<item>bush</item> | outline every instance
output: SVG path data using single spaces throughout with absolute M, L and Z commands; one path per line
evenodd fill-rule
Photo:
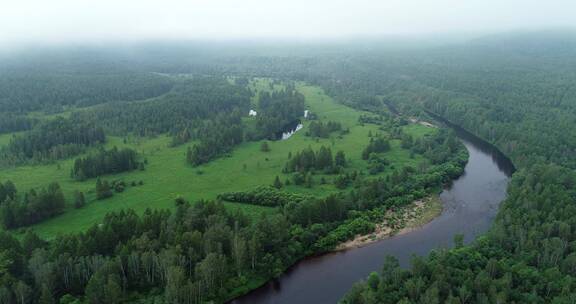
M 307 198 L 307 196 L 280 191 L 272 186 L 260 186 L 251 191 L 243 192 L 229 192 L 218 195 L 218 198 L 222 200 L 233 202 L 250 204 L 273 207 L 278 206 L 282 206 L 290 202 L 299 202 Z

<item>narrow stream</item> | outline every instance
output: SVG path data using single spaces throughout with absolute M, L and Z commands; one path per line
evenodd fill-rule
M 347 292 L 354 282 L 365 278 L 370 272 L 379 270 L 386 255 L 392 255 L 398 258 L 402 266 L 408 266 L 412 255 L 426 255 L 431 249 L 452 246 L 454 234 L 465 234 L 465 241 L 470 242 L 479 234 L 487 230 L 495 217 L 500 203 L 505 199 L 507 186 L 514 167 L 506 157 L 492 146 L 465 131 L 453 126 L 457 134 L 468 150 L 470 155 L 464 174 L 443 191 L 440 196 L 445 208 L 441 215 L 420 229 L 412 232 L 376 242 L 367 246 L 305 259 L 295 265 L 279 278 L 232 302 L 237 304 L 252 303 L 335 303 Z

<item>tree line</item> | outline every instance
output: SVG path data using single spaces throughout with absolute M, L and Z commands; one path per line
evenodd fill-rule
M 12 113 L 4 113 L 0 112 L 0 134 L 6 133 L 10 133 L 15 132 L 28 130 L 32 128 L 35 123 L 35 120 L 29 118 L 24 115 L 20 115 Z
M 66 203 L 63 193 L 58 183 L 51 183 L 46 187 L 38 190 L 32 189 L 25 193 L 20 197 L 16 195 L 16 189 L 12 183 L 6 182 L 0 189 L 3 189 L 4 199 L 0 201 L 0 217 L 1 223 L 4 229 L 11 229 L 31 225 L 52 217 L 64 211 Z M 2 194 L 0 191 L 0 199 Z
M 332 132 L 336 132 L 343 131 L 342 125 L 338 122 L 333 121 L 329 121 L 325 123 L 321 121 L 311 121 L 308 127 L 308 131 L 306 133 L 307 136 L 323 138 L 328 138 Z
M 265 186 L 260 186 L 250 191 L 226 192 L 218 195 L 218 198 L 225 201 L 250 204 L 273 207 L 277 207 L 284 206 L 291 202 L 299 202 L 307 198 L 304 195 L 293 193 L 278 190 L 279 187 Z
M 368 160 L 371 154 L 376 153 L 374 154 L 381 153 L 391 150 L 390 149 L 390 144 L 388 139 L 381 136 L 379 136 L 375 138 L 370 136 L 370 140 L 368 145 L 363 149 L 362 154 L 362 159 L 367 160 Z
M 116 100 L 139 100 L 161 95 L 169 91 L 173 84 L 171 78 L 144 72 L 132 72 L 124 70 L 109 71 L 104 73 L 90 73 L 68 70 L 64 72 L 41 68 L 34 71 L 28 71 L 21 69 L 15 69 L 11 72 L 0 73 L 0 112 L 24 113 L 34 111 L 58 112 L 62 110 L 63 106 L 72 106 L 83 107 Z
M 5 183 L 0 182 L 0 203 L 6 201 L 4 200 L 10 199 L 12 200 L 16 198 L 17 191 L 16 187 L 13 182 L 9 181 L 3 182 Z
M 144 169 L 144 162 L 139 161 L 137 152 L 132 149 L 128 148 L 119 149 L 115 147 L 107 151 L 104 147 L 94 154 L 89 155 L 85 157 L 77 158 L 74 163 L 71 173 L 71 177 L 77 180 L 82 181 L 86 179 L 101 176 L 107 174 L 111 174 L 134 170 L 139 168 Z
M 14 164 L 30 161 L 34 161 L 39 162 L 44 161 L 61 159 L 76 155 L 82 152 L 88 147 L 104 143 L 106 139 L 103 129 L 92 124 L 75 122 L 69 119 L 59 117 L 39 124 L 30 131 L 13 137 L 7 146 L 3 147 L 0 151 L 1 159 L 3 163 Z
M 343 151 L 338 151 L 334 157 L 331 150 L 329 147 L 321 146 L 318 151 L 315 151 L 310 147 L 298 152 L 293 155 L 291 154 L 283 170 L 284 173 L 299 172 L 306 172 L 314 170 L 331 173 L 345 167 L 346 165 L 346 158 Z
M 233 147 L 240 143 L 244 140 L 244 132 L 241 119 L 242 115 L 238 110 L 228 115 L 222 114 L 212 120 L 203 122 L 201 126 L 197 130 L 197 138 L 199 142 L 190 147 L 188 147 L 186 157 L 187 162 L 193 166 L 197 166 L 207 162 L 215 158 L 231 151 Z
M 297 91 L 293 85 L 287 84 L 285 89 L 273 92 L 263 91 L 259 92 L 258 99 L 258 107 L 259 111 L 256 117 L 256 133 L 248 135 L 250 139 L 277 139 L 278 135 L 285 131 L 286 127 L 292 125 L 300 119 L 304 114 L 304 109 L 305 99 L 303 95 Z
M 196 76 L 191 78 L 177 81 L 171 91 L 165 95 L 142 102 L 112 102 L 95 107 L 85 111 L 76 111 L 70 117 L 76 121 L 85 121 L 104 126 L 107 134 L 121 135 L 134 134 L 140 136 L 151 136 L 166 133 L 173 137 L 173 146 L 183 144 L 192 139 L 196 139 L 200 133 L 197 129 L 207 120 L 214 120 L 217 116 L 231 113 L 236 110 L 242 113 L 248 113 L 251 93 L 245 88 L 231 84 L 224 77 L 210 76 Z

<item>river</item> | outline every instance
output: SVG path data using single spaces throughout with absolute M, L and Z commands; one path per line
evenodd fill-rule
M 402 266 L 408 266 L 412 254 L 425 255 L 435 248 L 448 247 L 453 245 L 454 234 L 464 234 L 467 243 L 489 228 L 496 215 L 500 203 L 505 199 L 507 186 L 514 167 L 508 159 L 492 146 L 459 128 L 452 126 L 469 152 L 469 159 L 463 175 L 442 191 L 440 197 L 444 205 L 442 214 L 420 229 L 373 243 L 364 247 L 307 258 L 296 264 L 280 277 L 232 302 L 236 304 L 269 303 L 280 304 L 287 303 L 335 303 L 349 290 L 353 283 L 365 278 L 372 271 L 378 271 L 382 265 L 386 255 L 392 255 L 398 258 Z

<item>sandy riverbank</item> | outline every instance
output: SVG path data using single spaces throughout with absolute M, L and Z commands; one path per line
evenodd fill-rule
M 415 201 L 409 205 L 397 211 L 388 211 L 383 222 L 377 224 L 375 230 L 369 234 L 361 235 L 357 235 L 355 238 L 345 242 L 336 247 L 335 251 L 345 250 L 365 246 L 372 243 L 392 236 L 399 235 L 418 229 L 441 214 L 443 207 L 442 203 L 437 194 L 424 199 Z
M 410 122 L 420 124 L 427 127 L 433 128 L 437 128 L 437 126 L 429 122 L 425 121 L 419 120 L 413 117 L 410 117 L 409 120 Z

